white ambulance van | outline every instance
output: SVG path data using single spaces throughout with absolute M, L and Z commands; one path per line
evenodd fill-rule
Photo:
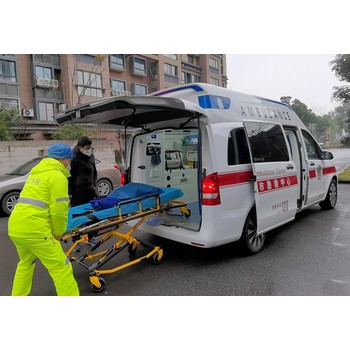
M 319 204 L 322 209 L 332 209 L 336 206 L 338 181 L 332 153 L 322 150 L 295 112 L 286 104 L 268 99 L 241 93 L 207 84 L 198 83 L 178 86 L 146 96 L 122 96 L 106 98 L 67 110 L 54 117 L 58 123 L 106 123 L 134 130 L 127 146 L 127 182 L 139 182 L 161 187 L 174 187 L 183 189 L 184 196 L 180 199 L 187 202 L 192 215 L 187 218 L 175 212 L 164 217 L 159 225 L 146 224 L 143 229 L 158 236 L 197 247 L 208 248 L 239 241 L 248 253 L 257 253 L 263 248 L 267 232 L 293 220 L 298 212 L 312 205 Z

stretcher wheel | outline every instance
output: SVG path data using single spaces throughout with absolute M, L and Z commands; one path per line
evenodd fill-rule
M 131 243 L 128 247 L 128 251 L 130 255 L 135 255 L 137 248 L 137 247 L 136 245 L 133 249 L 133 245 Z
M 98 277 L 98 279 L 101 285 L 101 287 L 96 287 L 95 285 L 91 283 L 91 288 L 93 292 L 102 292 L 104 290 L 106 283 L 106 282 L 102 277 Z
M 161 263 L 163 259 L 162 258 L 164 257 L 159 258 L 159 256 L 160 256 L 158 252 L 157 252 L 152 256 L 152 260 L 153 264 L 155 264 L 156 265 Z

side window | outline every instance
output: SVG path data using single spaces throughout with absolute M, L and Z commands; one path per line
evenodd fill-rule
M 243 128 L 235 129 L 230 132 L 228 139 L 228 165 L 248 164 L 251 163 L 248 145 L 246 136 Z
M 307 131 L 303 130 L 302 129 L 302 133 L 304 141 L 306 147 L 307 155 L 308 159 L 321 159 L 322 152 L 316 141 L 313 138 Z
M 271 162 L 288 161 L 289 157 L 288 150 L 285 137 L 281 128 L 279 125 L 250 122 L 246 122 L 245 126 L 249 140 L 250 145 L 254 163 Z

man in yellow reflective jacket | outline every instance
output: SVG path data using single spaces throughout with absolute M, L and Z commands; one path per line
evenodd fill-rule
M 54 282 L 57 295 L 62 296 L 79 296 L 79 289 L 73 274 L 72 265 L 63 250 L 61 244 L 58 240 L 65 231 L 67 226 L 69 201 L 68 192 L 68 180 L 71 160 L 73 155 L 70 147 L 65 144 L 57 143 L 50 146 L 48 150 L 48 157 L 41 160 L 39 164 L 32 169 L 9 219 L 8 226 L 9 235 L 17 250 L 20 261 L 17 266 L 12 289 L 12 295 L 29 295 L 31 291 L 36 258 L 40 260 L 49 273 Z

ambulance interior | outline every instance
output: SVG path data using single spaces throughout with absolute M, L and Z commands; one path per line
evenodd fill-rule
M 176 210 L 162 218 L 162 224 L 176 226 L 194 230 L 199 230 L 201 218 L 199 196 L 199 188 L 200 184 L 198 136 L 198 129 L 162 129 L 146 133 L 140 134 L 134 137 L 131 155 L 130 172 L 132 182 L 138 182 L 160 187 L 169 187 L 180 188 L 184 194 L 179 200 L 184 201 L 188 204 L 191 214 L 189 218 L 181 215 Z

